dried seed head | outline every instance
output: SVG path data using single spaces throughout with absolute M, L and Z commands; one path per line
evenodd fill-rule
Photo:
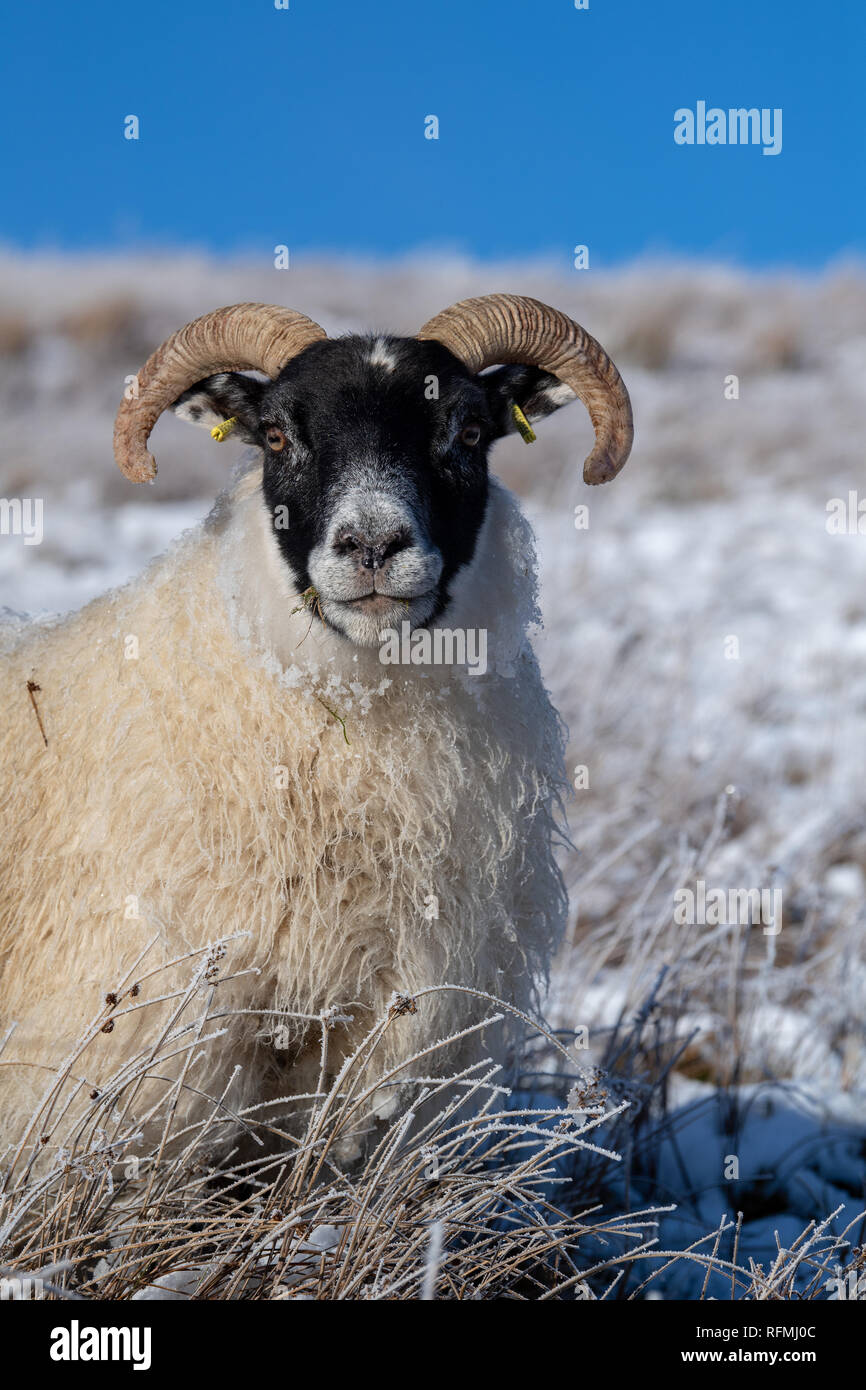
M 588 1066 L 580 1070 L 576 1081 L 570 1090 L 567 1099 L 567 1107 L 570 1112 L 580 1115 L 604 1114 L 609 1092 L 602 1087 L 603 1075 L 597 1067 Z
M 395 992 L 390 1002 L 388 1014 L 389 1019 L 402 1016 L 408 1014 L 417 1014 L 417 1005 L 415 1000 L 410 996 Z
M 226 956 L 226 946 L 221 943 L 211 948 L 205 962 L 204 975 L 205 981 L 214 984 L 218 982 L 218 978 L 219 962 Z
M 101 1029 L 101 1032 L 106 1033 L 111 1033 L 114 1029 L 115 1024 L 113 1019 L 108 1019 Z

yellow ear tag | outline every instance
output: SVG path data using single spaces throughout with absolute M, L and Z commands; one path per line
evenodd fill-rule
M 514 421 L 517 429 L 526 443 L 530 444 L 535 441 L 537 437 L 526 416 L 517 404 L 513 403 L 511 408 Z
M 223 442 L 231 433 L 238 423 L 238 417 L 231 417 L 211 429 L 211 436 L 218 442 Z

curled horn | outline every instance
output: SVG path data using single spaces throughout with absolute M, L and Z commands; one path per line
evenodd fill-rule
M 129 480 L 138 483 L 154 480 L 157 464 L 147 448 L 149 435 L 161 413 L 185 390 L 208 375 L 229 370 L 259 370 L 274 379 L 289 360 L 311 343 L 327 338 L 324 329 L 301 313 L 282 307 L 258 303 L 242 303 L 211 311 L 172 334 L 148 359 L 137 375 L 134 394 L 120 404 L 114 428 L 114 452 L 117 465 Z
M 417 336 L 421 339 L 434 339 L 450 349 L 473 374 L 492 364 L 517 363 L 534 366 L 553 374 L 574 391 L 587 407 L 596 434 L 596 444 L 584 464 L 584 480 L 591 485 L 610 481 L 628 460 L 634 434 L 630 398 L 617 369 L 598 342 L 578 324 L 562 313 L 532 298 L 502 293 L 463 300 L 442 311 L 424 325 Z

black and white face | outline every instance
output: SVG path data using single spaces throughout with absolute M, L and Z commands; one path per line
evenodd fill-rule
M 380 630 L 408 620 L 414 628 L 433 624 L 446 610 L 462 570 L 472 558 L 487 507 L 488 455 L 491 442 L 514 429 L 512 406 L 516 403 L 531 421 L 576 398 L 558 379 L 529 366 L 504 366 L 474 377 L 450 351 L 436 341 L 353 336 L 312 344 L 287 365 L 275 382 L 262 382 L 235 372 L 211 376 L 184 393 L 172 407 L 178 416 L 207 427 L 236 416 L 238 434 L 263 449 L 264 496 L 280 551 L 299 593 L 314 589 L 317 601 L 311 608 L 316 617 L 357 645 L 378 646 Z

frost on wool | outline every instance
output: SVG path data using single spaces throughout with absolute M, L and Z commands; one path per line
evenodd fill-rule
M 308 618 L 281 564 L 261 496 L 259 464 L 239 476 L 202 525 L 182 537 L 140 577 L 62 621 L 5 630 L 2 674 L 4 782 L 0 882 L 0 1019 L 18 1025 L 6 1052 L 2 1123 L 9 1136 L 46 1089 L 44 1066 L 55 1068 L 154 935 L 148 969 L 221 937 L 244 931 L 218 998 L 226 1008 L 314 1015 L 336 1004 L 354 1019 L 330 1035 L 333 1073 L 393 995 L 447 983 L 477 987 L 528 1009 L 563 923 L 567 900 L 553 856 L 564 776 L 562 728 L 541 680 L 528 635 L 537 618 L 534 546 L 530 529 L 509 493 L 494 483 L 480 541 L 447 617 L 449 625 L 488 629 L 488 673 L 470 678 L 453 669 L 381 666 L 375 649 L 358 648 Z M 272 1046 L 276 1017 L 251 1012 L 229 1020 L 225 1046 L 208 1049 L 196 1067 L 195 1087 L 218 1094 L 230 1060 L 243 1066 L 233 1106 L 314 1089 L 319 1065 L 319 1025 L 286 1018 L 287 1047 Z M 96 1088 L 142 1048 L 170 1015 L 170 1002 L 120 1014 L 112 1032 L 98 1035 L 79 1065 Z M 388 1069 L 465 1023 L 459 995 L 433 994 L 386 1034 L 377 1065 Z M 47 748 L 36 724 L 27 681 L 37 682 Z M 179 971 L 160 977 L 160 995 L 179 983 Z M 505 1045 L 486 1034 L 483 1052 Z

